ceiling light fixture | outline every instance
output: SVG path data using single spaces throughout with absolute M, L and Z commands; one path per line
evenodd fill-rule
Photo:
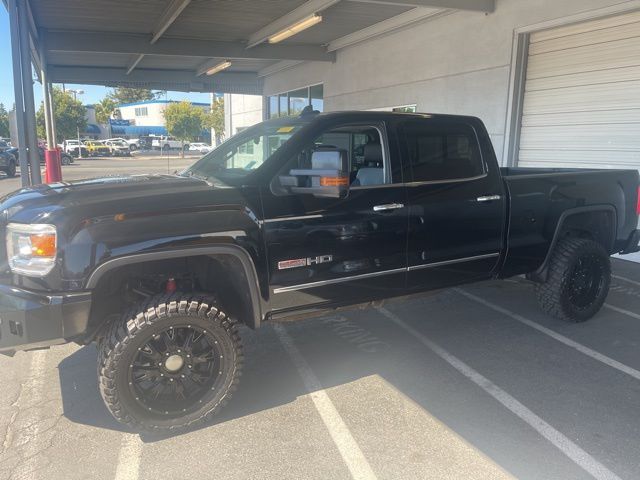
M 287 27 L 275 34 L 268 37 L 268 43 L 272 43 L 271 44 L 280 42 L 288 38 L 301 32 L 306 29 L 319 23 L 323 20 L 322 16 L 316 13 L 297 22 Z
M 215 74 L 230 67 L 232 65 L 231 61 L 227 60 L 211 67 L 205 72 L 207 76 L 210 76 Z

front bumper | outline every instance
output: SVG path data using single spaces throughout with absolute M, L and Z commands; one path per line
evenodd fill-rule
M 640 251 L 640 230 L 635 230 L 630 236 L 626 244 L 624 249 L 619 253 L 623 254 L 627 254 L 636 252 Z
M 13 286 L 0 284 L 0 353 L 12 355 L 16 351 L 33 349 L 66 343 L 85 332 L 88 324 L 91 304 L 91 292 L 55 293 L 44 293 L 21 289 Z

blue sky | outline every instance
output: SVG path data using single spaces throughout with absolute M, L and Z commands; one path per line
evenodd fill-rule
M 0 103 L 3 103 L 7 109 L 13 108 L 14 100 L 12 69 L 12 62 L 10 44 L 10 39 L 9 20 L 8 13 L 4 7 L 0 5 L 0 64 L 2 67 L 0 70 Z M 104 87 L 88 85 L 78 85 L 66 84 L 67 88 L 78 89 L 82 89 L 85 93 L 78 98 L 85 104 L 91 104 L 96 103 L 102 99 L 108 93 L 109 89 Z M 209 94 L 198 93 L 168 92 L 167 99 L 172 100 L 187 100 L 201 102 L 209 102 Z M 34 85 L 34 93 L 37 111 L 42 98 L 42 85 L 36 82 Z

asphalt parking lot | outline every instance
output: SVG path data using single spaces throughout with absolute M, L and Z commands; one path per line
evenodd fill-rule
M 386 303 L 383 307 L 345 311 L 307 320 L 266 326 L 258 331 L 242 330 L 245 347 L 245 367 L 240 386 L 232 401 L 211 426 L 173 437 L 141 436 L 124 430 L 110 417 L 97 392 L 95 347 L 70 345 L 0 357 L 0 479 L 166 479 L 183 478 L 220 479 L 583 479 L 640 479 L 640 264 L 614 259 L 614 278 L 607 304 L 597 316 L 585 324 L 567 324 L 547 317 L 537 309 L 532 285 L 520 278 L 484 283 Z M 170 172 L 194 160 L 168 158 L 143 158 L 127 159 L 86 159 L 63 169 L 66 180 L 104 174 Z M 0 179 L 0 193 L 19 187 L 19 179 Z

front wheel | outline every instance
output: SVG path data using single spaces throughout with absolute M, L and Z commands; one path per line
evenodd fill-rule
M 602 245 L 592 240 L 579 238 L 566 238 L 559 241 L 555 248 L 550 260 L 548 277 L 546 281 L 537 285 L 536 292 L 538 303 L 545 312 L 557 318 L 571 322 L 583 322 L 595 315 L 601 308 L 608 294 L 611 275 L 610 256 Z
M 100 392 L 107 407 L 116 419 L 129 427 L 151 431 L 178 430 L 189 428 L 205 422 L 218 412 L 229 399 L 238 382 L 243 362 L 242 348 L 236 326 L 211 298 L 186 294 L 154 296 L 113 324 L 99 345 L 98 371 Z

